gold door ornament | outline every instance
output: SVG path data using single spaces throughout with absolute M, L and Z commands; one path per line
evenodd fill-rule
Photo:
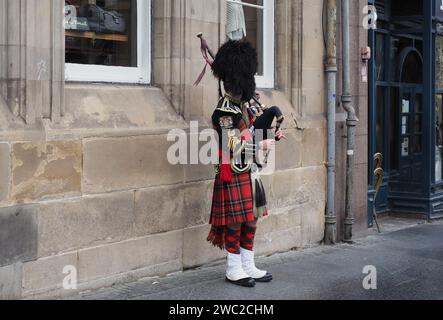
M 376 224 L 378 232 L 381 233 L 381 230 L 378 221 L 378 216 L 376 210 L 376 201 L 380 190 L 383 183 L 384 173 L 384 171 L 382 167 L 383 163 L 383 155 L 380 153 L 378 153 L 374 155 L 374 168 L 375 166 L 374 175 L 374 186 L 375 192 L 373 200 L 373 214 L 374 220 Z

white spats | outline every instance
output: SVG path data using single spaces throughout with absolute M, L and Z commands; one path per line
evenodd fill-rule
M 268 274 L 266 273 L 268 272 L 257 269 L 255 265 L 254 254 L 254 252 L 241 248 L 241 252 L 242 268 L 247 274 L 248 276 L 253 278 L 254 279 L 259 279 L 263 278 Z
M 242 265 L 242 258 L 240 254 L 234 254 L 228 253 L 227 260 L 227 266 L 226 277 L 231 281 L 237 281 L 250 278 L 250 276 L 243 270 Z

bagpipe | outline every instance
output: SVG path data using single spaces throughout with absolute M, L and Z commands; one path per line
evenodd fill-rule
M 285 118 L 281 110 L 278 106 L 268 107 L 260 102 L 260 97 L 258 93 L 252 96 L 252 101 L 246 102 L 247 111 L 250 118 L 251 125 L 250 130 L 253 134 L 260 129 L 263 134 L 263 140 L 268 139 L 268 133 L 275 129 L 273 133 L 277 133 L 280 129 L 285 119 Z M 209 46 L 206 40 L 201 32 L 196 36 L 200 39 L 200 47 L 205 64 L 204 68 L 193 85 L 197 86 L 201 82 L 206 72 L 208 65 L 211 67 L 216 56 Z M 221 99 L 223 96 L 221 82 L 219 82 L 219 93 Z M 282 138 L 276 136 L 271 138 L 274 138 L 277 142 Z M 272 127 L 275 119 L 276 123 L 275 128 Z

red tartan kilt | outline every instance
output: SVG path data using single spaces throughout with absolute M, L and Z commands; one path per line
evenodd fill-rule
M 249 172 L 242 174 L 234 174 L 231 183 L 223 183 L 220 178 L 220 175 L 217 175 L 215 181 L 211 213 L 210 224 L 216 226 L 224 226 L 234 224 L 238 224 L 255 221 L 255 217 L 253 209 L 253 201 L 251 177 Z

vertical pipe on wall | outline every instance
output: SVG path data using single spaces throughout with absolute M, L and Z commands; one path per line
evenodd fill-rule
M 353 197 L 354 172 L 355 152 L 355 135 L 356 127 L 359 121 L 352 103 L 350 75 L 350 37 L 349 4 L 349 0 L 342 0 L 342 33 L 343 75 L 343 90 L 342 101 L 343 107 L 347 113 L 347 152 L 346 175 L 346 199 L 345 210 L 344 233 L 344 241 L 348 242 L 352 241 L 352 230 L 354 222 L 354 216 L 352 211 Z
M 325 0 L 327 16 L 327 57 L 325 66 L 325 70 L 327 78 L 327 89 L 328 129 L 328 138 L 327 187 L 327 200 L 325 234 L 324 242 L 329 246 L 336 243 L 337 220 L 335 210 L 335 185 L 336 163 L 335 135 L 336 129 L 336 92 L 337 66 L 337 49 L 336 44 L 337 32 L 336 28 L 337 22 L 337 0 Z
M 0 99 L 2 98 L 6 99 L 7 95 L 7 48 L 7 20 L 6 16 L 7 12 L 7 0 L 0 0 Z
M 433 29 L 433 19 L 432 21 L 434 1 L 423 1 L 423 15 L 424 19 L 423 28 L 423 60 L 424 64 L 423 73 L 423 101 L 425 106 L 435 106 L 435 76 L 433 70 L 434 70 L 435 56 L 434 58 L 435 48 Z M 432 192 L 433 177 L 435 173 L 435 130 L 435 108 L 429 107 L 429 112 L 426 116 L 426 123 L 429 123 L 428 128 L 424 130 L 425 134 L 424 139 L 424 152 L 429 155 L 425 171 L 425 184 L 426 196 L 429 200 L 433 197 Z M 434 206 L 429 202 L 428 215 L 429 220 L 434 212 Z

